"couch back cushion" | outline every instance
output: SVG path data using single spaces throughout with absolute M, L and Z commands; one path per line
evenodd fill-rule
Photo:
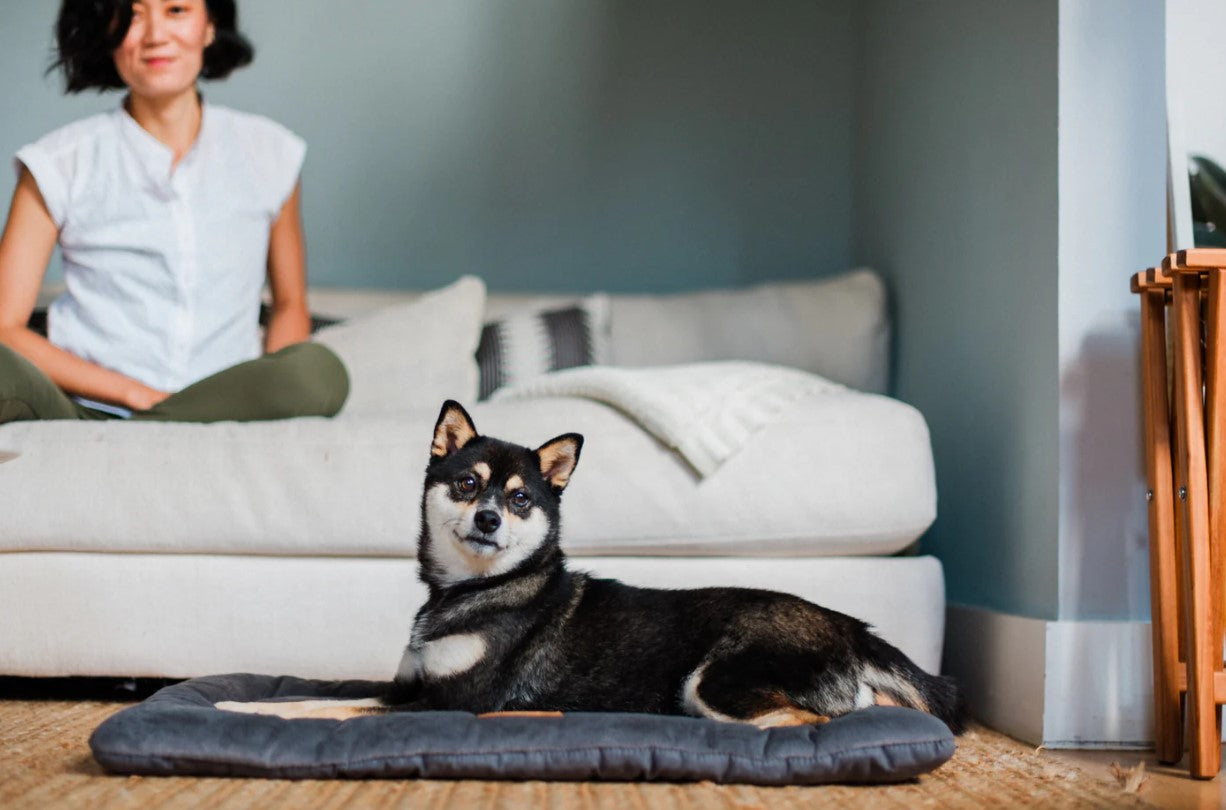
M 888 382 L 888 349 L 889 331 L 883 281 L 872 271 L 860 270 L 829 279 L 763 285 L 739 290 L 721 290 L 659 296 L 614 296 L 610 324 L 614 365 L 633 367 L 664 365 L 698 361 L 739 360 L 772 363 L 807 370 L 856 389 L 884 393 Z
M 610 364 L 633 367 L 719 360 L 741 360 L 774 363 L 807 370 L 860 390 L 882 393 L 888 386 L 889 332 L 885 285 L 874 271 L 862 268 L 840 275 L 814 280 L 774 283 L 744 288 L 659 295 L 610 295 Z M 323 288 L 311 290 L 311 309 L 321 315 L 346 318 L 419 295 L 412 292 L 359 291 Z M 571 305 L 581 300 L 580 296 L 514 293 L 489 293 L 484 318 L 489 321 L 516 314 Z

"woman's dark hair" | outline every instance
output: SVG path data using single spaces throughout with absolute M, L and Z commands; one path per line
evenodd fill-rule
M 63 0 L 56 26 L 57 58 L 49 70 L 60 68 L 65 72 L 65 92 L 76 93 L 90 88 L 100 91 L 126 87 L 116 69 L 112 54 L 126 36 L 132 20 L 132 0 Z M 237 13 L 235 0 L 205 0 L 207 11 L 215 29 L 215 41 L 204 50 L 201 77 L 207 79 L 224 78 L 235 69 L 249 64 L 254 57 L 254 46 L 237 30 Z

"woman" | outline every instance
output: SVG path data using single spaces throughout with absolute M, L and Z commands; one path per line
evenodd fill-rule
M 17 152 L 18 181 L 0 246 L 0 423 L 21 419 L 96 419 L 122 417 L 183 421 L 251 420 L 336 414 L 348 393 L 348 379 L 342 364 L 326 347 L 310 343 L 298 177 L 306 145 L 273 121 L 205 103 L 195 87 L 199 78 L 221 78 L 252 60 L 252 47 L 237 30 L 234 0 L 64 0 L 57 25 L 58 53 L 68 92 L 127 88 L 120 108 L 65 126 Z M 49 308 L 47 339 L 27 327 L 46 268 L 57 242 L 62 252 L 66 290 Z M 266 279 L 272 294 L 271 316 L 261 342 L 258 320 L 260 294 Z

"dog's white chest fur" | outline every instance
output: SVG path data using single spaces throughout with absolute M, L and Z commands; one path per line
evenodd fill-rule
M 466 672 L 482 660 L 486 652 L 486 642 L 480 634 L 469 633 L 446 636 L 426 642 L 419 647 L 412 644 L 406 649 L 399 666 L 398 675 L 411 680 L 420 677 L 435 678 L 445 678 Z

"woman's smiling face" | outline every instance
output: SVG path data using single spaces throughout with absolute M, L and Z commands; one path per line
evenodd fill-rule
M 132 20 L 126 35 L 113 54 L 117 71 L 132 93 L 150 99 L 173 97 L 193 89 L 203 67 L 203 51 L 212 43 L 215 33 L 205 0 L 136 0 L 132 5 Z

